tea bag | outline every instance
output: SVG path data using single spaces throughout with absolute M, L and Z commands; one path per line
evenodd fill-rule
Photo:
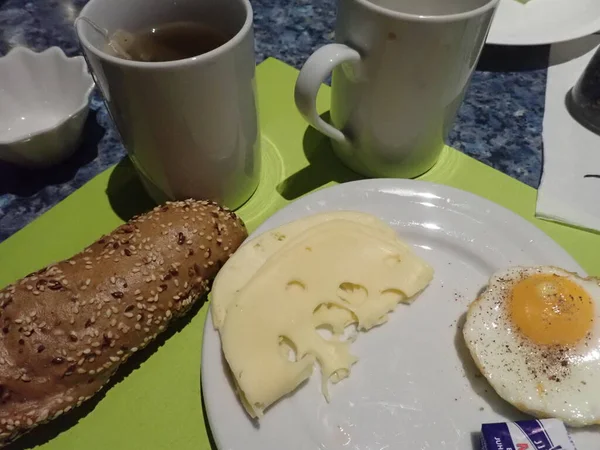
M 134 41 L 135 38 L 134 35 L 124 30 L 116 30 L 109 38 L 107 35 L 107 45 L 114 54 L 116 56 L 125 59 L 131 60 L 136 58 L 129 53 L 126 49 L 130 47 Z
M 131 55 L 125 50 L 126 46 L 121 43 L 126 43 L 128 38 L 130 42 L 134 36 L 129 33 L 119 30 L 110 37 L 106 29 L 102 28 L 89 18 L 80 15 L 75 21 L 75 25 L 80 20 L 81 20 L 88 24 L 96 31 L 103 36 L 106 42 L 105 52 L 107 50 L 115 56 L 125 59 L 132 59 Z M 114 37 L 118 34 L 117 39 Z

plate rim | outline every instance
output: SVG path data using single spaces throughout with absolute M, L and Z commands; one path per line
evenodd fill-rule
M 514 46 L 538 46 L 556 44 L 582 38 L 591 35 L 600 33 L 600 16 L 594 21 L 584 26 L 580 26 L 568 32 L 562 33 L 559 37 L 553 38 L 546 37 L 531 39 L 524 39 L 518 35 L 514 38 L 509 36 L 505 33 L 498 33 L 494 32 L 494 25 L 498 16 L 495 14 L 490 27 L 486 40 L 486 44 L 491 45 Z M 517 1 L 515 0 L 500 0 L 503 1 Z M 500 34 L 497 36 L 494 34 Z
M 520 222 L 531 230 L 538 233 L 553 242 L 558 250 L 562 251 L 565 262 L 570 259 L 570 265 L 575 268 L 583 277 L 588 275 L 577 261 L 557 242 L 549 235 L 522 216 L 500 204 L 472 192 L 443 184 L 424 180 L 384 178 L 358 180 L 327 187 L 309 193 L 291 202 L 270 216 L 251 233 L 242 245 L 273 228 L 290 221 L 279 221 L 280 217 L 286 215 L 286 211 L 303 206 L 302 204 L 316 203 L 319 197 L 323 196 L 323 192 L 330 192 L 350 190 L 363 191 L 375 191 L 392 195 L 399 195 L 387 190 L 396 189 L 410 190 L 414 192 L 422 191 L 428 188 L 444 191 L 448 194 L 442 197 L 447 199 L 454 195 L 460 195 L 469 204 L 473 201 L 482 201 L 500 213 Z M 210 304 L 203 330 L 201 362 L 201 385 L 205 416 L 210 429 L 206 430 L 211 435 L 218 450 L 230 450 L 222 441 L 220 434 L 214 431 L 219 428 L 215 423 L 215 417 L 211 413 L 212 406 L 211 394 L 206 395 L 204 380 L 207 378 L 204 371 L 208 371 L 208 361 L 205 365 L 205 347 L 207 333 L 216 334 L 216 339 L 220 341 L 220 337 L 214 328 L 211 315 Z M 313 211 L 306 216 L 319 213 L 319 211 Z

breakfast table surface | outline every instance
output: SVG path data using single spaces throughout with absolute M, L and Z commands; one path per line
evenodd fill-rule
M 486 46 L 484 50 L 448 142 L 453 147 L 534 188 L 539 184 L 542 166 L 542 128 L 549 47 L 510 47 Z M 97 90 L 91 96 L 90 110 L 81 147 L 66 161 L 49 169 L 31 170 L 0 162 L 0 243 L 100 173 L 125 157 L 125 151 Z M 298 69 L 309 55 L 320 46 L 332 41 L 336 11 L 335 0 L 252 0 L 254 11 L 257 64 L 269 57 L 275 57 Z M 87 0 L 0 0 L 0 57 L 19 45 L 39 51 L 57 45 L 70 57 L 81 53 L 72 25 Z

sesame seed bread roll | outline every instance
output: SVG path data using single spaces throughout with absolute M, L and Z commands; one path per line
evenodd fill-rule
M 211 202 L 187 200 L 165 204 L 144 215 L 138 216 L 97 241 L 70 259 L 53 264 L 0 290 L 0 443 L 0 447 L 42 423 L 52 419 L 79 405 L 102 388 L 117 369 L 130 355 L 147 345 L 177 317 L 186 313 L 195 300 L 208 291 L 212 280 L 220 268 L 248 235 L 243 224 L 233 213 Z

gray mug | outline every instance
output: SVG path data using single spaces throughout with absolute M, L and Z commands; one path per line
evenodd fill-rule
M 295 89 L 296 106 L 309 123 L 331 139 L 335 153 L 351 169 L 366 176 L 411 178 L 423 174 L 435 164 L 443 148 L 484 44 L 498 0 L 339 0 L 335 43 L 324 46 L 311 55 L 300 72 Z M 331 97 L 331 125 L 321 118 L 316 109 L 316 95 L 321 85 L 333 71 Z

